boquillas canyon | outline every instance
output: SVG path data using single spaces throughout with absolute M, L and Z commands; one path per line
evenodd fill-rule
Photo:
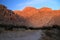
M 38 9 L 37 9 L 33 7 L 26 7 L 22 10 L 21 11 L 19 10 L 13 10 L 15 11 L 10 10 L 5 6 L 0 4 L 0 24 L 11 25 L 13 25 L 18 26 L 16 25 L 21 26 L 23 25 L 24 26 L 37 28 L 41 27 L 46 26 L 59 25 L 60 27 L 60 10 L 52 10 L 51 8 L 45 7 Z

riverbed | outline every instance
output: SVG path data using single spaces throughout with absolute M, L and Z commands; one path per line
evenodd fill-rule
M 52 30 L 23 30 L 11 31 L 4 31 L 0 33 L 0 40 L 60 40 L 60 30 L 54 29 L 50 29 Z

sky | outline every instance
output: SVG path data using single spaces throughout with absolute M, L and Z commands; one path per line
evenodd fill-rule
M 60 0 L 0 0 L 0 4 L 2 4 L 6 6 L 7 6 L 8 9 L 13 10 L 21 10 L 28 6 L 35 7 L 36 8 L 40 8 L 45 7 L 52 8 L 54 10 L 60 10 Z

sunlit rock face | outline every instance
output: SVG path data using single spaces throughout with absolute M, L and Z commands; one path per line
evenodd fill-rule
M 29 26 L 40 27 L 45 26 L 51 19 L 53 16 L 52 14 L 47 11 L 43 10 L 43 13 L 42 10 L 43 9 L 39 10 L 39 12 L 31 16 L 28 20 L 31 25 Z M 45 9 L 45 8 L 44 7 L 44 9 Z
M 20 26 L 24 25 L 25 26 L 38 28 L 41 27 L 46 26 L 59 25 L 60 25 L 60 10 L 53 10 L 50 8 L 44 7 L 40 9 L 37 9 L 33 7 L 27 7 L 22 10 L 16 10 L 14 11 L 7 9 L 7 7 L 3 5 L 0 5 L 0 24 L 10 24 Z
M 24 17 L 26 20 L 27 18 L 27 21 L 25 25 L 31 27 L 35 27 L 36 29 L 36 27 L 49 26 L 56 25 L 60 25 L 60 22 L 58 20 L 60 19 L 60 10 L 53 10 L 50 8 L 45 7 L 40 9 L 38 9 L 31 7 L 27 7 L 25 8 L 21 11 L 17 12 L 19 11 L 13 11 L 17 13 L 15 14 L 17 14 Z M 58 15 L 59 17 L 57 17 Z
M 27 7 L 25 8 L 21 11 L 17 10 L 13 11 L 18 15 L 25 17 L 23 18 L 28 18 L 34 15 L 35 13 L 36 15 L 39 11 L 35 8 L 31 7 Z
M 60 17 L 59 14 L 60 16 L 60 10 L 53 10 L 50 8 L 45 7 L 40 9 L 38 9 L 31 7 L 27 7 L 25 8 L 21 11 L 13 11 L 17 13 L 16 14 L 20 15 L 21 16 L 22 16 L 27 19 L 27 22 L 25 24 L 26 26 L 31 27 L 31 26 L 34 27 L 38 27 L 47 26 L 51 26 L 57 24 L 55 25 L 59 24 L 60 26 L 60 22 L 58 21 L 60 18 Z M 57 16 L 58 16 L 59 16 L 58 18 Z
M 27 7 L 25 8 L 21 11 L 17 12 L 19 11 L 15 11 L 18 15 L 23 16 L 26 20 L 27 18 L 27 21 L 25 25 L 31 27 L 31 26 L 36 27 L 49 26 L 55 25 L 56 24 L 60 24 L 55 22 L 57 22 L 57 21 L 56 17 L 60 15 L 60 13 L 59 15 L 60 11 L 59 13 L 60 10 L 52 10 L 51 8 L 43 7 L 45 8 L 38 9 L 31 7 Z M 58 21 L 60 19 L 59 17 Z M 55 21 L 55 19 L 56 19 L 56 20 Z

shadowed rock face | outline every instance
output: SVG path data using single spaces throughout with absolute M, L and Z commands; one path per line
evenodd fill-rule
M 6 9 L 7 7 L 1 4 L 0 5 L 0 9 Z
M 11 10 L 7 9 L 7 7 L 3 5 L 0 5 L 0 24 L 12 25 L 16 25 L 14 26 L 19 25 L 17 26 L 22 25 L 24 25 L 22 24 L 26 21 L 25 20 L 23 17 L 19 16 L 16 14 Z
M 18 26 L 24 25 L 25 26 L 37 28 L 45 26 L 51 26 L 55 24 L 58 25 L 60 25 L 60 21 L 59 23 L 60 19 L 60 10 L 53 10 L 49 8 L 45 7 L 40 9 L 38 9 L 31 7 L 27 7 L 21 11 L 19 10 L 12 11 L 12 10 L 7 9 L 7 7 L 3 5 L 0 5 L 0 24 L 5 24 L 9 25 L 9 24 L 13 25 Z

